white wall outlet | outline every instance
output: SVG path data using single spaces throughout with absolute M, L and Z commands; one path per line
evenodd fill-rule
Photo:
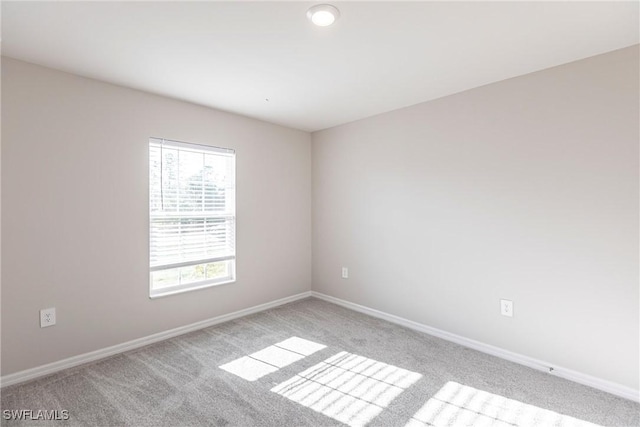
M 501 315 L 509 317 L 513 317 L 513 301 L 504 299 L 500 299 L 500 305 Z
M 55 307 L 53 308 L 49 308 L 40 310 L 40 327 L 42 328 L 52 326 L 56 324 L 56 311 Z
M 348 279 L 349 275 L 348 268 L 346 267 L 342 267 L 342 278 L 344 279 Z

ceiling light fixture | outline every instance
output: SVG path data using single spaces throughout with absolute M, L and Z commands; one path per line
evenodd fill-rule
M 322 4 L 311 7 L 307 12 L 307 18 L 315 25 L 323 27 L 328 26 L 332 24 L 337 20 L 340 15 L 339 10 L 335 6 L 327 4 Z

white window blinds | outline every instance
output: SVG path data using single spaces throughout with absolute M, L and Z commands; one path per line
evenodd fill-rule
M 150 209 L 150 251 L 151 297 L 233 281 L 235 277 L 235 152 L 231 150 L 152 138 L 149 145 Z

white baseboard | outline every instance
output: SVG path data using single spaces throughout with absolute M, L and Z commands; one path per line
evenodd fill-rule
M 338 305 L 418 331 L 488 354 L 541 371 L 621 397 L 640 403 L 640 392 L 629 387 L 566 368 L 560 367 L 541 360 L 516 353 L 429 326 L 364 306 L 317 292 L 311 291 L 312 296 Z
M 145 346 L 153 343 L 235 319 L 266 310 L 312 296 L 310 291 L 280 299 L 209 319 L 151 335 L 91 352 L 75 356 L 51 363 L 0 377 L 0 387 L 16 384 L 54 373 L 69 368 L 108 357 L 117 354 Z
M 109 347 L 0 377 L 0 387 L 16 384 L 54 373 L 69 368 L 101 359 L 117 354 L 221 323 L 266 310 L 312 296 L 347 308 L 359 312 L 437 337 L 507 360 L 588 386 L 634 401 L 640 402 L 640 395 L 639 391 L 623 385 L 605 380 L 583 373 L 554 365 L 544 361 L 526 356 L 435 328 L 397 316 L 314 291 L 309 291 L 209 319 L 137 339 Z

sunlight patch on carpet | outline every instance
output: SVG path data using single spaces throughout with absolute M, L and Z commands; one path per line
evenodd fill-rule
M 423 375 L 388 364 L 345 352 L 341 352 L 304 371 L 271 389 L 271 391 L 350 426 L 363 426 L 379 414 L 398 396 L 407 388 L 416 382 Z
M 596 427 L 597 425 L 541 408 L 454 382 L 448 382 L 412 417 L 405 427 L 483 426 L 501 427 L 528 426 L 585 427 Z
M 223 365 L 219 366 L 219 368 L 236 375 L 248 381 L 254 381 L 264 376 L 274 372 L 326 347 L 325 345 L 320 344 L 297 337 L 292 337 L 288 339 L 275 344 L 258 351 L 247 356 L 242 357 Z

